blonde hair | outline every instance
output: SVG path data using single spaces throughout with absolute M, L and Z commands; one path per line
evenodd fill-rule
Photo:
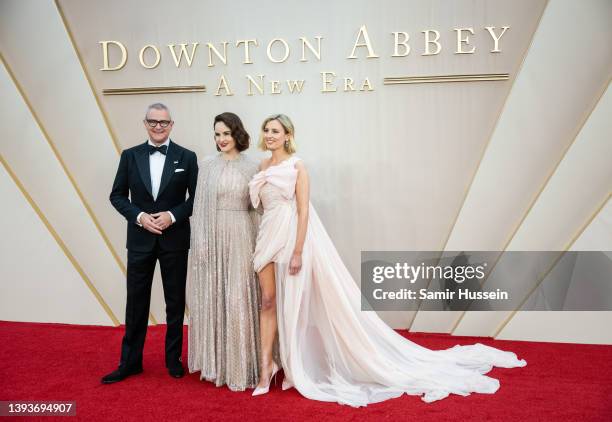
M 284 148 L 287 153 L 292 154 L 296 152 L 296 146 L 294 137 L 295 135 L 295 131 L 294 126 L 292 122 L 289 117 L 283 114 L 275 114 L 265 119 L 261 126 L 261 128 L 258 146 L 261 150 L 266 151 L 267 149 L 264 138 L 264 130 L 266 125 L 271 121 L 275 120 L 279 122 L 288 136 L 288 141 L 284 144 Z

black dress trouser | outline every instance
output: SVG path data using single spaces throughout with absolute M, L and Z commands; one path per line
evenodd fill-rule
M 128 250 L 127 275 L 127 289 L 125 334 L 122 341 L 121 352 L 120 368 L 130 370 L 142 367 L 143 351 L 148 324 L 152 283 L 156 263 L 159 259 L 166 307 L 166 318 L 167 328 L 165 342 L 165 359 L 166 367 L 173 367 L 180 366 L 182 350 L 183 334 L 183 326 L 185 307 L 185 289 L 187 268 L 188 250 L 170 251 L 161 251 L 158 244 L 152 251 L 144 252 Z

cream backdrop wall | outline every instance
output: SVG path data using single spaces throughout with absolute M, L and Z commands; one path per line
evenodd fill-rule
M 116 324 L 123 322 L 125 257 L 125 222 L 107 202 L 120 150 L 145 141 L 142 117 L 147 104 L 160 100 L 171 107 L 176 124 L 171 138 L 203 157 L 214 152 L 211 123 L 213 116 L 226 110 L 240 114 L 254 139 L 263 118 L 278 111 L 290 115 L 297 127 L 298 155 L 306 161 L 312 180 L 312 200 L 350 271 L 358 281 L 360 250 L 558 250 L 575 249 L 612 250 L 612 229 L 609 200 L 612 183 L 612 129 L 606 118 L 612 111 L 608 91 L 611 74 L 612 4 L 607 0 L 478 1 L 296 2 L 236 1 L 222 5 L 208 1 L 33 1 L 0 1 L 1 113 L 4 132 L 1 140 L 3 209 L 0 278 L 0 320 Z M 542 313 L 422 312 L 380 313 L 394 328 L 534 340 L 612 343 L 608 329 L 612 313 Z M 508 73 L 508 80 L 400 85 L 383 85 L 384 77 Z M 103 89 L 204 85 L 206 92 L 104 96 Z M 127 64 L 118 71 L 103 71 L 102 41 L 117 40 L 127 48 Z M 177 69 L 167 44 L 200 42 L 190 67 L 184 59 Z M 289 57 L 282 63 L 272 63 L 265 52 L 269 41 L 281 37 L 289 47 Z M 139 62 L 139 51 L 148 44 L 157 46 L 162 56 L 158 67 L 146 70 Z M 152 324 L 164 321 L 164 304 L 157 273 L 150 318 Z M 439 30 L 442 49 L 438 55 L 424 56 L 424 30 Z M 411 52 L 405 57 L 394 57 L 394 31 L 409 32 Z M 456 28 L 473 27 L 466 50 L 475 46 L 474 54 L 457 54 Z M 348 59 L 363 24 L 377 58 L 367 58 L 367 47 L 356 48 L 355 59 Z M 248 95 L 247 76 L 265 75 L 264 94 Z M 495 45 L 485 26 L 510 27 L 499 41 L 500 53 L 490 53 Z M 320 61 L 308 49 L 302 62 L 301 36 L 317 47 L 316 36 L 322 36 Z M 357 90 L 368 77 L 373 91 L 344 92 L 343 77 L 351 77 Z M 258 39 L 258 47 L 251 46 L 252 64 L 244 64 L 244 49 L 237 40 Z M 336 92 L 322 92 L 322 72 L 334 72 Z M 221 52 L 227 40 L 227 65 L 214 55 L 209 67 L 208 41 Z M 302 93 L 289 93 L 285 80 L 305 80 Z M 215 95 L 222 75 L 234 95 Z M 537 292 L 536 280 L 525 280 L 525 296 Z M 119 64 L 116 46 L 110 46 L 110 66 Z M 273 57 L 283 56 L 280 40 L 270 49 Z M 271 80 L 280 80 L 281 94 L 272 94 Z M 253 147 L 247 152 L 255 158 L 264 156 Z M 149 48 L 146 64 L 154 60 Z

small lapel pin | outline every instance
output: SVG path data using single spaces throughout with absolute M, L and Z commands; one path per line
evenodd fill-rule
M 174 161 L 174 164 L 178 164 L 178 161 Z

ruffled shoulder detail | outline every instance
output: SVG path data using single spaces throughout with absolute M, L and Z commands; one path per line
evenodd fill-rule
M 277 165 L 270 166 L 266 169 L 255 174 L 249 184 L 249 191 L 252 204 L 256 209 L 259 205 L 260 200 L 259 195 L 261 189 L 266 183 L 270 183 L 278 188 L 285 199 L 291 199 L 295 194 L 295 187 L 298 171 L 294 166 L 297 161 L 301 160 L 299 157 L 293 156 Z

